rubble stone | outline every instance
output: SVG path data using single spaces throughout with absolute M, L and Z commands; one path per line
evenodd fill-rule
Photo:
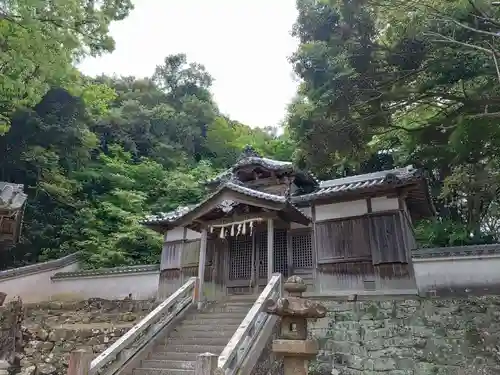
M 22 329 L 22 351 L 18 355 L 20 367 L 16 375 L 66 375 L 70 351 L 77 349 L 86 349 L 97 355 L 102 352 L 130 329 L 136 323 L 157 306 L 156 302 L 152 301 L 116 300 L 91 299 L 86 301 L 66 302 L 55 301 L 24 305 L 24 319 Z M 0 308 L 0 321 L 5 320 L 3 315 L 9 310 Z

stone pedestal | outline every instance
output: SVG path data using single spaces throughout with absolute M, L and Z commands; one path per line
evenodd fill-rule
M 0 375 L 8 375 L 9 373 L 10 364 L 5 360 L 0 360 Z
M 266 311 L 271 314 L 277 315 L 281 317 L 280 335 L 278 340 L 274 340 L 272 350 L 278 355 L 283 356 L 284 370 L 284 375 L 308 375 L 308 361 L 317 355 L 318 349 L 316 341 L 307 339 L 307 319 L 323 318 L 326 314 L 326 308 L 320 304 L 316 302 L 302 298 L 302 294 L 307 288 L 303 280 L 297 276 L 292 276 L 284 283 L 284 289 L 288 292 L 288 296 L 275 300 L 268 300 L 266 303 Z
M 195 365 L 195 370 L 194 375 L 210 375 L 215 374 L 217 369 L 217 365 L 218 355 L 207 352 L 197 356 L 197 359 Z

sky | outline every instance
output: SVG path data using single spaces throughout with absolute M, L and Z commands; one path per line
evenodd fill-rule
M 126 20 L 111 25 L 111 33 L 116 43 L 115 52 L 104 56 L 83 61 L 79 67 L 85 74 L 130 75 L 141 77 L 151 76 L 156 66 L 160 64 L 167 55 L 178 53 L 186 53 L 188 61 L 202 63 L 215 80 L 211 90 L 221 111 L 233 119 L 253 127 L 276 126 L 284 119 L 287 105 L 296 93 L 297 82 L 292 73 L 292 68 L 287 59 L 295 51 L 298 42 L 289 34 L 296 18 L 295 0 L 136 0 L 134 9 Z

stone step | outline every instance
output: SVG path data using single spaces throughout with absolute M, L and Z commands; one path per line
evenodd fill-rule
M 158 368 L 138 368 L 133 370 L 133 375 L 194 375 L 195 372 L 193 368 L 193 370 L 174 369 Z
M 251 307 L 255 302 L 255 300 L 250 301 L 244 300 L 225 300 L 227 301 L 223 301 L 215 305 L 215 306 L 219 305 L 220 306 L 234 306 Z
M 155 352 L 176 352 L 193 353 L 197 353 L 199 354 L 203 353 L 208 352 L 219 355 L 227 344 L 213 345 L 202 345 L 191 344 L 175 345 L 171 343 L 167 345 L 159 345 L 155 350 Z
M 226 332 L 234 332 L 238 328 L 241 323 L 240 319 L 236 323 L 230 324 L 213 324 L 215 322 L 211 322 L 212 324 L 196 324 L 196 321 L 190 321 L 190 324 L 187 324 L 184 322 L 176 329 L 180 331 L 204 332 L 213 333 L 220 330 Z
M 222 322 L 225 325 L 234 325 L 239 326 L 242 322 L 245 316 L 241 317 L 227 318 L 211 318 L 210 319 L 211 315 L 206 315 L 206 317 L 200 317 L 189 319 L 189 316 L 183 321 L 181 325 L 186 327 L 191 326 L 198 326 L 211 327 L 211 329 L 217 329 Z
M 156 368 L 175 369 L 190 370 L 194 370 L 195 366 L 195 360 L 191 361 L 185 360 L 144 360 L 141 364 L 141 368 Z
M 211 330 L 194 330 L 187 328 L 178 328 L 170 334 L 169 334 L 168 338 L 172 339 L 173 338 L 226 338 L 227 341 L 232 337 L 238 326 L 230 329 L 222 329 L 218 326 L 218 330 L 213 329 Z
M 165 339 L 162 343 L 168 345 L 169 347 L 172 345 L 176 346 L 189 345 L 199 345 L 218 346 L 222 346 L 222 347 L 226 346 L 228 342 L 230 337 L 194 337 L 172 338 L 170 337 Z
M 196 357 L 200 354 L 195 352 L 194 353 L 184 352 L 174 352 L 158 351 L 154 351 L 149 355 L 149 359 L 151 360 L 174 361 L 196 361 Z
M 202 313 L 248 313 L 251 307 L 245 306 L 216 306 L 204 309 Z
M 239 295 L 235 295 L 227 296 L 224 300 L 224 301 L 239 302 L 255 302 L 259 296 L 257 294 L 253 294 L 247 295 L 241 294 Z
M 200 319 L 207 320 L 218 320 L 220 321 L 228 319 L 243 319 L 249 311 L 244 312 L 202 312 L 195 314 L 187 316 L 185 320 L 196 320 Z

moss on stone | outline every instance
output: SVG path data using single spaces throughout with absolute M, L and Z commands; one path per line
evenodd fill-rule
M 374 318 L 376 318 L 379 310 L 377 306 L 375 304 L 371 304 L 365 311 L 366 311 L 366 313 L 370 315 Z
M 500 337 L 500 314 L 498 308 L 500 297 L 491 296 L 487 298 L 439 299 L 364 301 L 354 304 L 334 302 L 338 319 L 333 320 L 330 315 L 327 330 L 322 329 L 320 336 L 325 337 L 318 342 L 322 353 L 316 362 L 330 365 L 334 363 L 335 370 L 340 374 L 356 374 L 371 375 L 376 374 L 395 375 L 423 375 L 436 374 L 441 375 L 456 374 L 457 369 L 462 369 L 465 374 L 477 374 L 478 358 L 485 358 L 484 363 L 479 364 L 490 373 L 500 367 L 500 359 L 492 353 L 487 343 L 483 342 L 481 332 L 487 328 L 493 343 L 490 347 L 496 347 L 496 337 Z M 331 312 L 328 300 L 321 300 Z M 315 324 L 310 324 L 310 330 L 315 331 Z M 359 370 L 361 362 L 364 368 Z

